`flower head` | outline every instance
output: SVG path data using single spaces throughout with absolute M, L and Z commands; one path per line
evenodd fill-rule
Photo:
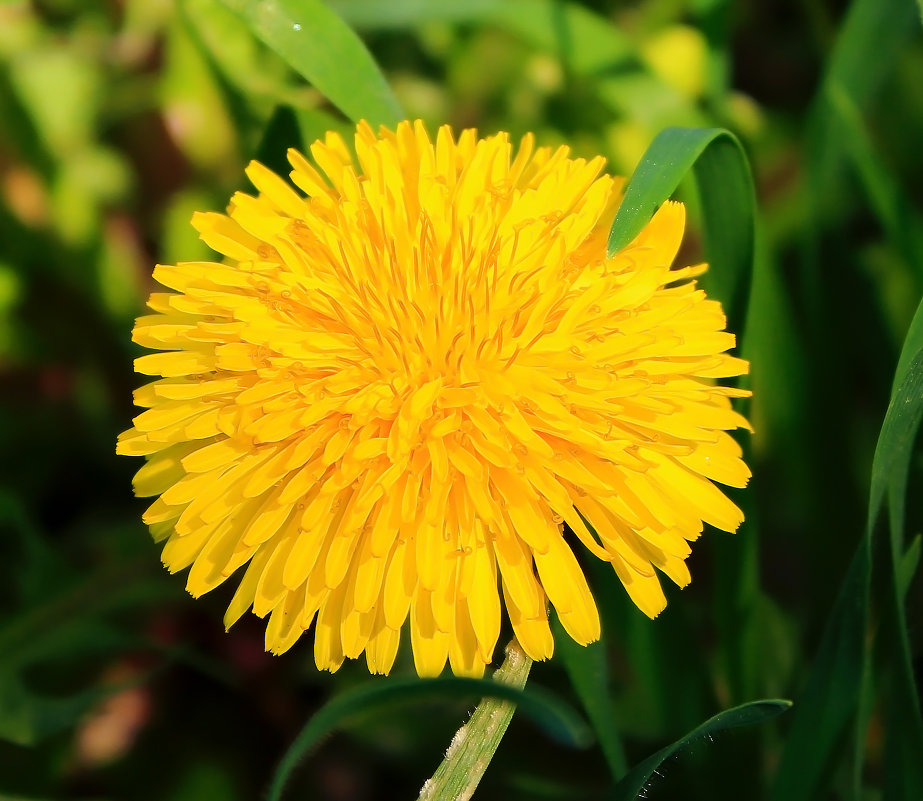
M 744 374 L 748 363 L 725 353 L 735 344 L 719 305 L 694 286 L 705 265 L 670 269 L 685 227 L 683 205 L 666 202 L 631 246 L 607 259 L 606 238 L 621 184 L 602 173 L 603 159 L 570 159 L 567 149 L 535 149 L 528 135 L 515 153 L 506 133 L 482 139 L 442 127 L 432 143 L 421 123 L 404 122 L 394 131 L 357 126 L 354 157 L 336 133 L 310 147 L 313 163 L 291 150 L 292 180 L 304 196 L 257 162 L 246 171 L 259 194 L 235 194 L 227 214 L 196 214 L 192 224 L 225 261 L 158 266 L 153 277 L 172 291 L 153 293 L 133 340 L 158 352 L 137 359 L 136 371 L 159 378 L 136 391 L 136 403 L 146 409 L 120 439 L 118 452 L 147 457 L 134 482 L 137 495 L 158 496 L 144 516 L 171 572 L 190 567 L 186 588 L 197 597 L 243 570 L 224 622 L 230 626 L 248 609 L 267 616 L 266 648 L 287 651 L 313 622 L 316 663 L 330 671 L 364 651 L 371 672 L 390 671 L 407 618 L 416 668 L 421 675 L 439 674 L 448 659 L 455 674 L 479 675 L 492 658 L 504 608 L 523 650 L 537 660 L 552 655 L 547 605 L 552 604 L 570 637 L 584 645 L 600 636 L 598 610 L 572 547 L 610 563 L 636 606 L 653 618 L 666 605 L 657 570 L 681 586 L 690 581 L 685 559 L 705 523 L 735 531 L 743 517 L 712 481 L 742 487 L 750 475 L 728 430 L 748 426 L 729 401 L 748 393 L 716 385 L 713 379 Z

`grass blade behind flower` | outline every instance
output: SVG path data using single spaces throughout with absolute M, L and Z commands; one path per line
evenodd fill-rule
M 737 138 L 727 130 L 715 128 L 674 128 L 663 130 L 652 142 L 628 184 L 610 232 L 608 250 L 611 255 L 629 244 L 638 234 L 659 205 L 669 198 L 689 171 L 694 171 L 701 199 L 706 255 L 711 267 L 701 282 L 712 295 L 722 301 L 729 320 L 729 330 L 741 332 L 752 274 L 755 218 L 755 203 L 752 179 L 746 157 Z
M 728 329 L 742 335 L 746 324 L 754 265 L 756 214 L 753 183 L 747 158 L 739 141 L 730 131 L 717 128 L 672 128 L 665 129 L 654 139 L 628 183 L 609 235 L 608 252 L 615 253 L 633 240 L 660 205 L 672 195 L 688 172 L 693 171 L 698 190 L 705 240 L 705 256 L 711 267 L 699 282 L 714 297 L 721 301 L 728 318 Z M 722 658 L 734 699 L 753 697 L 752 660 L 748 659 L 747 644 L 754 642 L 759 619 L 755 612 L 760 596 L 756 554 L 757 541 L 752 523 L 746 537 L 724 540 L 715 546 L 721 579 L 718 591 L 719 624 L 723 641 L 731 644 Z M 730 571 L 720 566 L 729 564 L 734 566 Z
M 256 37 L 269 46 L 353 121 L 365 118 L 374 126 L 379 124 L 394 125 L 405 117 L 400 106 L 369 52 L 353 31 L 320 0 L 277 0 L 271 4 L 257 0 L 221 0 L 246 21 Z

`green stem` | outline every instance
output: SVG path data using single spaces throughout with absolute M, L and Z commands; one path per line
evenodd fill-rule
M 469 721 L 456 732 L 446 752 L 446 757 L 431 778 L 426 780 L 417 801 L 466 801 L 471 798 L 498 747 L 516 708 L 514 703 L 496 698 L 483 698 L 476 708 Z M 515 638 L 507 645 L 505 662 L 493 673 L 493 679 L 521 690 L 525 685 L 533 662 L 522 650 Z

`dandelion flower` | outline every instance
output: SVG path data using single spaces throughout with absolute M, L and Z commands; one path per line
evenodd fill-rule
M 549 603 L 572 639 L 586 645 L 600 634 L 598 611 L 575 552 L 609 562 L 634 603 L 652 618 L 666 606 L 657 571 L 682 586 L 691 578 L 684 561 L 705 523 L 735 531 L 743 516 L 712 482 L 742 487 L 750 475 L 728 430 L 749 426 L 729 400 L 748 393 L 714 383 L 747 372 L 747 363 L 726 353 L 735 343 L 720 306 L 694 285 L 705 266 L 671 268 L 684 228 L 684 206 L 668 201 L 629 247 L 607 259 L 606 238 L 622 183 L 602 173 L 603 159 L 571 159 L 567 148 L 535 149 L 530 135 L 515 150 L 504 133 L 482 139 L 441 127 L 433 143 L 421 122 L 403 122 L 394 131 L 358 124 L 354 156 L 336 133 L 310 146 L 311 160 L 290 150 L 292 186 L 257 162 L 246 171 L 258 194 L 235 194 L 226 213 L 196 214 L 192 224 L 224 261 L 157 266 L 153 277 L 172 292 L 154 292 L 134 329 L 134 341 L 157 352 L 136 359 L 137 372 L 159 378 L 135 391 L 141 412 L 120 439 L 117 452 L 148 459 L 133 481 L 138 496 L 158 496 L 144 516 L 170 572 L 189 568 L 187 590 L 196 597 L 243 571 L 224 621 L 229 628 L 248 609 L 267 616 L 266 649 L 287 651 L 313 623 L 316 665 L 332 671 L 364 652 L 371 672 L 389 672 L 407 623 L 417 673 L 436 676 L 448 660 L 455 674 L 480 675 L 492 658 L 505 613 L 525 653 L 537 660 L 552 655 Z

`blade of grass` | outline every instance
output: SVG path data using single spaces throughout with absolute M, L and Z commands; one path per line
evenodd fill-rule
M 923 348 L 911 364 L 892 402 L 893 414 L 889 414 L 892 424 L 887 432 L 883 426 L 882 435 L 894 453 L 895 470 L 888 489 L 890 529 L 890 559 L 887 594 L 884 609 L 886 620 L 882 636 L 885 663 L 889 668 L 887 679 L 887 719 L 884 794 L 885 801 L 912 801 L 923 798 L 923 765 L 920 760 L 923 750 L 923 720 L 920 709 L 920 698 L 916 684 L 904 600 L 906 589 L 909 585 L 919 559 L 919 536 L 905 553 L 904 546 L 904 506 L 911 453 L 923 412 Z
M 810 359 L 816 366 L 818 384 L 835 393 L 847 367 L 837 355 L 841 348 L 831 340 L 833 329 L 828 303 L 827 278 L 822 268 L 820 237 L 825 221 L 843 214 L 844 204 L 843 168 L 849 130 L 841 125 L 836 108 L 831 108 L 831 99 L 843 105 L 846 101 L 859 112 L 863 111 L 893 67 L 916 27 L 913 8 L 906 0 L 854 0 L 838 33 L 823 80 L 809 110 L 804 161 L 807 169 L 808 219 L 804 227 L 803 265 L 800 275 L 806 305 L 805 316 L 807 323 L 806 340 Z M 845 454 L 838 450 L 838 430 L 844 421 L 835 415 L 819 416 L 819 423 L 813 450 L 833 459 L 844 458 Z
M 913 551 L 904 552 L 905 508 L 910 463 L 923 411 L 923 302 L 921 302 L 910 326 L 898 364 L 891 399 L 873 462 L 869 525 L 874 526 L 887 492 L 890 529 L 890 561 L 884 609 L 889 625 L 885 627 L 885 634 L 890 635 L 882 647 L 891 670 L 887 701 L 889 722 L 886 739 L 885 800 L 909 801 L 923 797 L 923 718 L 920 711 L 920 698 L 916 684 L 903 595 L 913 576 L 906 576 L 906 561 Z
M 702 282 L 711 294 L 721 300 L 728 317 L 730 330 L 741 332 L 752 275 L 755 215 L 754 189 L 746 156 L 737 138 L 727 130 L 714 128 L 668 128 L 661 132 L 650 145 L 627 186 L 610 232 L 608 252 L 613 254 L 627 245 L 638 235 L 657 207 L 670 196 L 690 169 L 694 172 L 701 200 L 706 255 L 712 267 Z
M 614 787 L 609 801 L 635 801 L 655 772 L 663 762 L 697 741 L 707 738 L 711 739 L 714 734 L 733 728 L 758 724 L 777 716 L 791 708 L 791 701 L 778 699 L 765 699 L 748 703 L 724 711 L 711 718 L 678 740 L 649 757 L 639 764 Z
M 215 69 L 229 86 L 236 90 L 236 102 L 246 105 L 257 105 L 268 100 L 274 103 L 303 107 L 312 101 L 312 94 L 284 63 L 255 38 L 245 19 L 231 9 L 221 0 L 181 0 L 176 4 L 177 15 L 185 21 L 190 32 Z
M 445 677 L 421 680 L 417 676 L 371 680 L 332 699 L 311 718 L 285 753 L 273 776 L 267 796 L 270 801 L 279 801 L 292 773 L 316 743 L 336 729 L 361 718 L 393 707 L 405 709 L 408 703 L 438 700 L 444 701 L 483 696 L 511 702 L 556 742 L 574 747 L 584 747 L 592 741 L 592 736 L 585 723 L 572 707 L 547 691 L 537 687 L 524 691 L 508 684 L 488 679 Z
M 362 42 L 340 17 L 319 0 L 276 0 L 270 3 L 257 0 L 221 0 L 224 4 L 247 22 L 254 35 L 270 47 L 354 122 L 364 118 L 373 125 L 384 124 L 394 126 L 404 117 L 401 108 L 375 62 Z
M 755 235 L 755 196 L 748 163 L 739 141 L 727 130 L 712 128 L 668 128 L 660 133 L 650 145 L 628 184 L 610 232 L 608 250 L 611 255 L 629 244 L 647 223 L 655 209 L 671 195 L 691 170 L 694 174 L 699 192 L 706 256 L 712 266 L 701 282 L 711 295 L 722 301 L 729 320 L 729 330 L 740 332 L 744 329 L 753 271 Z M 757 572 L 756 537 L 719 543 L 716 549 L 721 579 L 718 589 L 719 625 L 724 639 L 736 645 L 727 649 L 724 659 L 734 699 L 747 697 L 754 685 L 752 663 L 743 644 L 757 639 L 749 635 L 757 621 L 756 612 L 760 594 Z
M 918 415 L 923 412 L 923 393 L 913 394 L 912 384 L 919 379 L 917 375 L 920 361 L 923 357 L 923 301 L 918 307 L 904 343 L 896 371 L 891 399 L 883 424 L 874 456 L 871 479 L 868 527 L 872 527 L 880 513 L 886 491 L 892 488 L 899 490 L 896 510 L 901 523 L 903 520 L 903 505 L 912 447 L 919 419 Z
M 890 666 L 884 792 L 885 801 L 910 801 L 923 797 L 923 718 L 915 676 L 903 595 L 912 578 L 912 572 L 908 575 L 908 558 L 914 567 L 919 555 L 919 537 L 905 553 L 905 509 L 910 461 L 923 413 L 923 339 L 919 322 L 923 317 L 923 303 L 921 303 L 904 348 L 914 353 L 912 361 L 899 372 L 900 383 L 894 392 L 876 452 L 876 462 L 880 450 L 884 453 L 881 466 L 873 462 L 873 492 L 880 491 L 881 481 L 888 481 L 890 566 L 885 607 L 888 623 L 883 632 L 889 636 L 884 645 L 887 662 Z M 917 557 L 913 557 L 915 544 Z

